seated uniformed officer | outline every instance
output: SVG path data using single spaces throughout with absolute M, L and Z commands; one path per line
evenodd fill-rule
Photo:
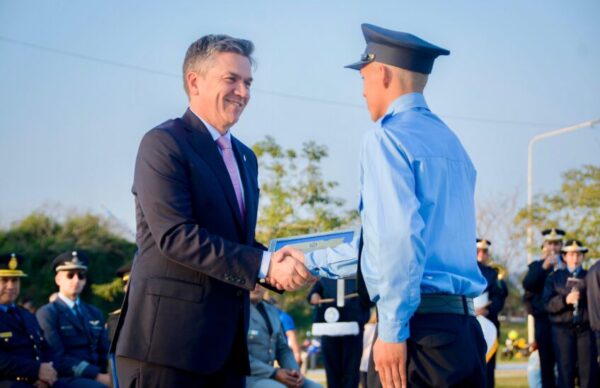
M 23 262 L 22 256 L 13 253 L 0 256 L 0 387 L 40 387 L 53 385 L 57 379 L 57 373 L 52 364 L 52 356 L 34 315 L 25 309 L 15 304 L 20 292 L 20 278 L 28 276 L 21 269 Z
M 592 332 L 590 328 L 585 285 L 585 279 L 587 272 L 581 266 L 585 253 L 589 250 L 578 240 L 568 240 L 562 250 L 566 268 L 557 270 L 548 276 L 542 298 L 550 320 L 552 324 L 552 337 L 558 368 L 559 387 L 575 387 L 575 377 L 579 375 L 579 384 L 580 388 L 597 387 L 597 378 L 596 350 Z
M 311 388 L 321 387 L 320 385 L 303 377 L 295 360 L 294 355 L 287 343 L 279 317 L 277 308 L 263 301 L 265 289 L 258 284 L 250 294 L 250 321 L 248 335 L 248 348 L 251 372 L 251 376 L 247 377 L 246 383 L 248 388 L 276 388 L 280 387 Z M 274 366 L 275 360 L 280 365 L 279 369 Z
M 76 387 L 92 387 L 97 388 L 111 385 L 110 377 L 107 373 L 108 353 L 109 345 L 102 312 L 97 308 L 81 301 L 79 297 L 85 286 L 88 259 L 84 253 L 79 251 L 61 253 L 52 263 L 52 267 L 56 272 L 55 281 L 59 288 L 57 299 L 39 309 L 36 315 L 48 343 L 57 356 L 56 366 L 60 379 Z
M 118 322 L 121 312 L 121 308 L 117 309 L 117 310 L 110 312 L 108 316 L 106 325 L 108 333 L 108 337 L 111 342 L 113 339 Z M 126 293 L 128 285 L 129 279 L 131 273 L 132 263 L 128 263 L 116 269 L 116 276 L 121 279 L 123 286 L 123 291 Z

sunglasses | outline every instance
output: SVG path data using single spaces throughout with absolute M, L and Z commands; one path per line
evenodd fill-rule
M 67 272 L 66 276 L 67 276 L 68 279 L 73 279 L 74 276 L 77 276 L 79 280 L 85 280 L 86 278 L 86 274 L 82 272 Z

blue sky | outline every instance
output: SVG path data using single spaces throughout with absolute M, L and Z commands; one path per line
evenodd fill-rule
M 365 47 L 359 23 L 366 22 L 413 33 L 451 51 L 451 55 L 437 60 L 425 94 L 432 110 L 441 116 L 460 137 L 478 169 L 477 200 L 489 200 L 518 192 L 521 204 L 525 205 L 527 144 L 533 135 L 600 117 L 600 3 L 596 0 L 571 2 L 561 1 L 317 1 L 256 0 L 252 1 L 26 1 L 0 0 L 0 181 L 0 224 L 4 226 L 47 204 L 112 214 L 134 230 L 135 220 L 131 186 L 134 160 L 139 140 L 146 131 L 169 118 L 180 116 L 187 106 L 179 74 L 185 50 L 192 41 L 207 33 L 225 33 L 255 41 L 257 63 L 252 99 L 233 133 L 250 145 L 270 134 L 286 147 L 297 147 L 309 139 L 329 146 L 330 158 L 323 163 L 326 176 L 341 183 L 336 193 L 354 206 L 358 196 L 358 153 L 360 138 L 371 125 L 361 93 L 360 75 L 342 67 L 358 58 Z M 600 127 L 595 127 L 543 141 L 536 146 L 534 156 L 534 193 L 556 191 L 561 172 L 587 164 L 600 165 Z

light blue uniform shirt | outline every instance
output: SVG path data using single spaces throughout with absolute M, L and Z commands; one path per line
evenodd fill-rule
M 366 133 L 363 139 L 360 160 L 361 199 L 359 207 L 363 233 L 362 272 L 371 300 L 378 305 L 378 335 L 384 342 L 402 342 L 409 337 L 409 321 L 419 304 L 421 294 L 439 293 L 476 297 L 484 291 L 487 283 L 477 267 L 474 198 L 476 171 L 458 138 L 437 116 L 430 112 L 422 94 L 410 93 L 396 99 L 374 129 Z M 305 254 L 305 263 L 314 275 L 332 278 L 345 277 L 354 274 L 357 268 L 358 236 L 353 242 Z

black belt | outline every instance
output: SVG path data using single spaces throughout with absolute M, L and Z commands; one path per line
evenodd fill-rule
M 421 294 L 421 301 L 415 313 L 416 314 L 451 314 L 475 316 L 473 299 L 460 295 L 432 294 Z

